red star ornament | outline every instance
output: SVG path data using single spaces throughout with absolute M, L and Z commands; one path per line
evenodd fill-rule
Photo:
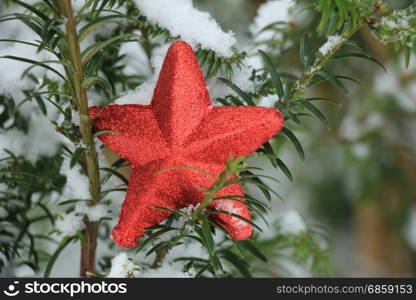
M 203 76 L 191 46 L 184 42 L 176 42 L 169 49 L 162 67 L 152 100 L 151 105 L 113 105 L 89 108 L 95 131 L 110 130 L 117 132 L 104 134 L 98 138 L 112 150 L 131 163 L 132 173 L 129 182 L 126 196 L 119 215 L 119 220 L 112 232 L 112 238 L 121 247 L 130 248 L 136 245 L 139 237 L 145 234 L 145 228 L 155 225 L 166 219 L 171 213 L 155 209 L 156 206 L 174 209 L 197 204 L 204 199 L 203 191 L 198 186 L 208 188 L 216 181 L 212 178 L 194 171 L 170 167 L 184 166 L 203 170 L 217 176 L 224 170 L 228 156 L 239 157 L 252 153 L 279 131 L 283 125 L 282 115 L 273 108 L 238 106 L 215 107 L 211 103 Z M 212 215 L 235 240 L 246 239 L 252 234 L 252 226 L 237 218 L 223 214 Z M 247 219 L 251 219 L 248 207 L 243 203 L 231 200 L 214 201 L 209 208 L 232 212 Z M 216 197 L 245 195 L 240 184 L 232 184 L 220 191 Z

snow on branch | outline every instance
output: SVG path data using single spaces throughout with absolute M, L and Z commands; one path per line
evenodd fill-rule
M 135 0 L 136 4 L 149 21 L 158 25 L 170 31 L 173 36 L 179 36 L 184 40 L 194 46 L 201 45 L 202 48 L 215 51 L 219 55 L 229 57 L 233 55 L 232 48 L 235 45 L 236 41 L 232 32 L 225 33 L 218 24 L 208 13 L 197 10 L 193 5 L 192 0 Z

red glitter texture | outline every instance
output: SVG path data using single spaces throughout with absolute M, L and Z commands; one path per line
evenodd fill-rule
M 151 105 L 114 105 L 90 108 L 90 117 L 94 120 L 94 131 L 111 130 L 118 132 L 105 134 L 99 137 L 104 144 L 131 163 L 132 171 L 125 200 L 122 206 L 117 226 L 112 230 L 112 238 L 121 247 L 130 248 L 136 245 L 139 237 L 145 234 L 145 228 L 155 225 L 166 219 L 170 213 L 152 208 L 157 206 L 175 209 L 190 205 L 195 205 L 203 200 L 204 193 L 195 186 L 209 187 L 215 182 L 213 178 L 191 170 L 168 168 L 182 166 L 201 169 L 217 176 L 224 170 L 227 156 L 239 157 L 251 154 L 283 127 L 283 119 L 280 113 L 272 108 L 230 106 L 226 107 L 214 107 L 211 103 L 203 76 L 192 48 L 184 42 L 176 42 L 170 48 L 165 59 L 152 100 Z M 213 215 L 234 239 L 247 239 L 252 233 L 252 226 L 230 215 L 217 214 Z M 248 207 L 243 203 L 230 200 L 221 200 L 212 204 L 210 208 L 235 213 L 247 219 L 251 219 Z M 239 184 L 233 184 L 220 191 L 216 196 L 231 196 L 245 195 Z

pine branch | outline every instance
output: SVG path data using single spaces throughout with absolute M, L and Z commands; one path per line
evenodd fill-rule
M 83 142 L 86 147 L 84 154 L 86 165 L 86 169 L 89 181 L 89 187 L 92 199 L 91 200 L 93 206 L 100 201 L 100 183 L 98 159 L 95 147 L 91 119 L 89 118 L 87 89 L 84 83 L 84 68 L 82 63 L 78 32 L 76 28 L 77 24 L 72 7 L 71 0 L 65 0 L 56 2 L 57 7 L 62 14 L 67 18 L 65 24 L 66 32 L 67 52 L 72 68 L 69 74 L 68 82 L 72 85 L 70 90 L 79 110 L 79 114 L 80 128 Z M 86 228 L 84 231 L 84 240 L 81 245 L 81 260 L 80 273 L 81 277 L 87 276 L 87 272 L 94 273 L 95 269 L 95 256 L 98 224 L 85 219 Z

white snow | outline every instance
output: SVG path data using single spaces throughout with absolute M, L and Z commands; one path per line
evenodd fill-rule
M 35 88 L 35 83 L 27 77 L 21 78 L 24 71 L 31 66 L 30 64 L 2 57 L 7 55 L 11 56 L 22 57 L 37 61 L 43 60 L 43 55 L 39 54 L 36 54 L 36 48 L 17 43 L 12 46 L 2 49 L 0 47 L 0 94 L 11 95 L 24 89 Z M 34 72 L 38 75 L 44 74 L 45 72 L 39 68 L 35 68 L 32 73 Z
M 62 136 L 56 132 L 49 120 L 56 120 L 58 114 L 56 108 L 50 103 L 45 101 L 48 113 L 46 117 L 42 114 L 36 102 L 32 101 L 24 103 L 20 108 L 19 111 L 28 122 L 29 131 L 25 134 L 15 129 L 5 131 L 0 129 L 0 157 L 5 156 L 4 149 L 8 149 L 20 156 L 24 156 L 29 161 L 34 162 L 41 156 L 52 156 L 56 154 L 63 140 Z M 29 64 L 1 57 L 5 55 L 10 55 L 24 57 L 34 60 L 42 61 L 46 55 L 43 53 L 36 54 L 36 48 L 21 44 L 16 43 L 5 48 L 0 48 L 0 80 L 0 94 L 12 96 L 16 104 L 22 101 L 27 97 L 20 92 L 24 89 L 36 88 L 36 84 L 27 77 L 21 78 L 22 73 L 30 66 Z M 33 39 L 33 34 L 31 35 L 25 30 L 23 30 L 21 24 L 12 22 L 16 27 L 7 27 L 5 22 L 0 24 L 0 30 L 2 34 L 12 34 L 8 31 L 4 32 L 3 29 L 9 29 L 16 34 L 18 39 L 29 41 Z M 30 73 L 40 78 L 46 74 L 45 70 L 40 68 L 34 68 Z M 3 124 L 5 128 L 10 127 L 14 121 L 11 117 L 8 121 Z
M 72 5 L 74 10 L 77 11 L 78 11 L 85 5 L 86 1 L 84 0 L 74 0 L 73 2 L 72 0 Z
M 371 153 L 371 151 L 370 147 L 366 144 L 362 142 L 361 142 L 353 145 L 351 149 L 354 156 L 360 159 L 364 159 L 368 158 Z
M 227 57 L 232 55 L 232 47 L 235 45 L 236 41 L 232 32 L 225 33 L 218 24 L 208 13 L 197 10 L 193 5 L 192 0 L 135 0 L 136 4 L 141 11 L 149 20 L 149 21 L 169 30 L 173 36 L 178 36 L 185 41 L 194 46 L 201 45 L 202 48 L 215 51 L 218 55 Z
M 83 221 L 83 216 L 78 215 L 73 212 L 66 214 L 62 216 L 57 218 L 55 225 L 56 229 L 61 232 L 64 236 L 74 236 L 77 232 L 77 231 L 81 230 L 85 228 L 85 225 Z
M 70 163 L 70 158 L 65 155 L 60 171 L 61 174 L 66 176 L 67 181 L 61 195 L 67 199 L 62 200 L 75 199 L 91 199 L 91 195 L 89 191 L 89 186 L 88 179 L 85 175 L 81 173 L 81 168 L 77 163 L 72 169 L 69 167 Z
M 6 218 L 8 214 L 7 210 L 3 207 L 0 207 L 0 217 L 1 219 Z
M 31 64 L 2 57 L 7 55 L 11 56 L 22 57 L 36 61 L 55 61 L 56 57 L 45 49 L 37 54 L 37 48 L 33 46 L 20 43 L 1 43 L 0 44 L 0 70 L 3 70 L 0 74 L 0 94 L 13 95 L 24 89 L 34 88 L 35 84 L 32 80 L 27 77 L 21 78 L 22 73 L 29 67 L 31 67 Z M 0 23 L 0 39 L 14 39 L 37 44 L 38 36 L 20 21 L 9 21 Z M 60 77 L 54 73 L 41 67 L 36 67 L 31 69 L 31 74 L 32 74 L 39 78 L 43 77 L 45 74 L 49 77 L 61 81 Z M 63 73 L 63 69 L 62 65 L 53 63 L 48 64 L 62 74 Z M 7 10 L 2 13 L 11 12 L 21 12 L 23 9 L 15 9 L 13 10 Z
M 24 143 L 25 136 L 23 132 L 13 129 L 5 131 L 4 130 L 0 130 L 0 159 L 3 158 L 7 157 L 8 155 L 4 150 L 8 150 L 12 152 L 17 156 L 19 156 L 23 155 L 24 151 L 23 145 Z
M 21 266 L 17 266 L 14 270 L 15 276 L 19 278 L 30 277 L 36 277 L 37 274 L 36 274 L 34 270 L 27 265 L 19 265 Z
M 250 78 L 252 77 L 252 74 L 254 67 L 247 58 L 242 61 L 242 65 L 241 68 L 237 67 L 234 67 L 233 77 L 231 79 L 233 83 L 240 87 L 243 91 L 248 92 L 252 92 L 255 90 L 255 86 L 253 82 Z
M 149 76 L 147 80 L 134 90 L 129 91 L 124 95 L 115 101 L 116 104 L 139 104 L 146 105 L 150 104 L 153 96 L 154 89 L 156 85 L 163 62 L 169 47 L 172 44 L 167 44 L 162 46 L 156 47 L 153 50 L 150 64 L 153 69 L 153 74 Z
M 192 204 L 182 208 L 179 210 L 181 211 L 188 215 L 189 216 L 191 216 L 198 207 L 199 207 L 200 203 L 199 203 L 195 205 L 192 205 Z
M 25 150 L 25 156 L 29 161 L 34 162 L 41 156 L 47 156 L 49 157 L 55 155 L 58 151 L 63 139 L 61 135 L 55 131 L 53 126 L 44 116 L 39 113 L 33 113 L 30 118 L 29 129 L 26 137 L 24 141 L 26 145 Z
M 397 13 L 400 11 L 394 11 L 396 12 L 392 15 L 397 17 L 393 19 L 389 16 L 381 18 L 381 22 L 380 20 L 381 25 L 385 26 L 391 29 L 410 29 L 410 24 L 409 22 L 411 18 L 410 16 L 403 13 Z
M 180 271 L 180 266 L 177 266 L 174 264 L 166 262 L 160 268 L 152 269 L 150 268 L 143 271 L 138 277 L 147 278 L 189 278 L 194 277 L 192 273 L 193 272 L 188 273 L 184 273 L 181 269 Z
M 391 29 L 395 29 L 399 28 L 398 24 L 394 21 L 388 18 L 384 17 L 382 18 L 380 23 L 385 26 L 389 27 Z
M 413 112 L 416 111 L 416 83 L 413 81 L 408 81 L 406 85 L 400 80 L 408 75 L 412 76 L 412 75 L 416 70 L 411 63 L 408 69 L 404 64 L 404 58 L 402 55 L 397 66 L 391 64 L 386 64 L 386 68 L 389 72 L 385 72 L 380 69 L 374 77 L 374 89 L 378 96 L 384 96 L 388 95 L 393 96 L 397 99 L 397 104 L 404 110 Z
M 302 218 L 297 211 L 293 210 L 289 210 L 283 217 L 281 220 L 280 225 L 281 232 L 285 234 L 298 234 L 306 231 L 306 226 Z
M 3 123 L 4 128 L 6 128 L 7 129 L 12 127 L 15 121 L 15 118 L 13 117 L 11 117 Z
M 168 43 L 153 49 L 150 64 L 153 69 L 153 75 L 148 76 L 148 74 L 142 74 L 145 76 L 147 75 L 148 79 L 137 88 L 128 92 L 120 97 L 114 102 L 117 104 L 139 104 L 146 105 L 150 104 L 157 81 L 167 52 L 171 44 L 172 43 Z M 242 68 L 236 67 L 234 69 L 234 74 L 229 79 L 241 89 L 246 92 L 254 92 L 254 84 L 250 79 L 252 73 L 253 67 L 251 64 L 249 59 L 242 60 Z M 231 94 L 236 94 L 233 90 L 218 80 L 218 77 L 227 77 L 225 73 L 220 72 L 217 76 L 213 77 L 206 81 L 208 91 L 210 96 L 213 101 L 218 98 L 221 98 Z M 141 60 L 143 59 L 142 55 L 138 55 L 136 59 Z
M 0 157 L 4 157 L 8 155 L 4 150 L 5 149 L 11 151 L 18 156 L 23 156 L 28 160 L 34 163 L 41 156 L 52 156 L 56 154 L 62 141 L 62 137 L 55 131 L 52 125 L 44 116 L 34 110 L 29 117 L 28 132 L 26 134 L 16 129 L 4 130 L 0 130 Z
M 150 104 L 160 71 L 166 54 L 170 44 L 155 48 L 152 54 L 151 64 L 154 70 L 154 72 L 152 76 L 142 84 L 134 90 L 129 91 L 124 95 L 115 101 L 116 104 L 139 104 L 146 105 Z M 248 64 L 248 60 L 244 60 L 242 68 L 235 67 L 233 76 L 229 79 L 245 92 L 254 92 L 254 84 L 250 79 L 253 67 Z M 212 100 L 232 94 L 236 94 L 233 90 L 221 82 L 218 81 L 218 77 L 227 77 L 221 71 L 217 76 L 210 78 L 206 83 L 209 94 Z
M 344 118 L 339 129 L 339 135 L 348 140 L 354 140 L 358 139 L 361 135 L 362 134 L 361 125 L 355 117 L 349 116 Z
M 252 35 L 253 41 L 252 45 L 247 45 L 245 51 L 250 54 L 245 60 L 245 64 L 252 67 L 250 69 L 260 69 L 264 67 L 264 62 L 258 52 L 259 49 L 265 51 L 273 52 L 275 53 L 280 52 L 281 47 L 286 47 L 290 45 L 290 41 L 285 41 L 283 45 L 283 35 L 281 31 L 277 31 L 274 26 L 273 29 L 263 30 L 268 26 L 272 24 L 279 23 L 279 25 L 276 24 L 276 28 L 285 27 L 291 22 L 297 22 L 297 15 L 295 15 L 296 6 L 294 0 L 269 0 L 262 4 L 257 10 L 257 14 L 252 23 L 249 27 L 249 31 Z M 264 42 L 272 40 L 274 45 L 270 46 Z M 242 91 L 251 91 L 247 89 Z M 254 86 L 253 82 L 250 83 Z
M 326 55 L 331 52 L 339 45 L 345 41 L 345 40 L 342 36 L 338 35 L 331 35 L 333 36 L 329 36 L 327 42 L 324 44 L 319 48 L 319 52 L 323 55 Z
M 150 104 L 155 86 L 155 81 L 150 79 L 144 83 L 134 90 L 131 90 L 119 98 L 114 102 L 117 104 L 139 104 L 146 105 Z
M 372 112 L 368 114 L 366 119 L 366 123 L 369 129 L 373 129 L 382 127 L 384 122 L 384 118 L 382 114 L 378 112 Z
M 127 75 L 139 75 L 148 77 L 152 74 L 151 65 L 149 64 L 149 60 L 141 44 L 134 42 L 127 43 L 121 43 L 119 54 L 120 56 L 124 55 L 123 59 L 121 62 L 124 66 L 123 73 Z
M 223 200 L 215 203 L 214 205 L 216 209 L 217 210 L 229 212 L 240 216 L 241 214 L 241 210 L 240 208 L 235 206 L 233 200 Z M 238 226 L 243 226 L 248 224 L 244 221 L 238 218 L 234 217 L 231 217 L 232 221 Z
M 90 221 L 98 221 L 102 218 L 107 216 L 108 210 L 107 206 L 103 204 L 98 204 L 88 208 L 87 216 Z
M 136 277 L 138 268 L 137 268 L 136 264 L 132 262 L 129 258 L 125 252 L 119 254 L 112 259 L 112 266 L 110 272 L 107 276 L 107 277 L 112 278 L 119 278 Z
M 261 97 L 259 102 L 258 105 L 258 106 L 265 107 L 274 107 L 274 105 L 277 101 L 278 100 L 276 96 L 276 95 L 271 94 L 269 95 L 268 95 Z
M 141 278 L 186 278 L 193 277 L 191 272 L 187 273 L 181 272 L 179 264 L 173 264 L 166 261 L 160 268 L 139 268 L 136 263 L 131 260 L 125 252 L 123 252 L 115 256 L 112 260 L 112 266 L 107 278 L 126 278 L 130 277 Z
M 100 140 L 99 139 L 95 139 L 94 142 L 97 155 L 100 168 L 103 167 L 110 167 L 110 165 L 104 152 L 104 147 Z M 105 172 L 106 171 L 102 171 L 103 175 Z
M 231 48 L 235 45 L 236 41 L 232 33 L 225 33 L 208 14 L 195 9 L 191 0 L 136 0 L 137 4 L 147 16 L 150 21 L 168 29 L 195 47 L 199 46 L 216 51 L 221 56 L 232 56 Z M 41 155 L 54 155 L 62 142 L 50 121 L 55 119 L 55 111 L 45 117 L 39 113 L 36 103 L 28 103 L 22 107 L 21 112 L 29 121 L 29 130 L 27 134 L 16 130 L 0 131 L 0 158 L 3 154 L 2 149 L 3 145 L 17 154 L 26 156 L 29 160 L 34 161 Z M 117 100 L 117 103 L 149 104 L 152 97 L 153 91 L 168 45 L 164 45 L 154 49 L 150 63 L 139 43 L 122 43 L 120 53 L 126 55 L 124 72 L 128 75 L 139 75 L 147 77 L 147 81 L 134 91 L 129 92 Z M 168 261 L 160 268 L 140 270 L 134 262 L 129 259 L 126 253 L 121 253 L 112 259 L 112 268 L 108 277 L 192 277 L 192 274 L 182 272 L 180 264 L 173 264 Z M 76 210 L 57 219 L 56 228 L 66 235 L 73 235 L 85 226 L 82 220 L 86 215 L 92 222 L 107 215 L 109 208 L 103 204 L 88 207 L 85 201 L 79 201 L 76 206 Z M 60 201 L 74 198 L 87 200 L 91 198 L 87 177 L 82 173 L 79 164 L 70 170 L 69 165 L 70 158 L 66 157 L 60 172 L 68 178 Z M 33 83 L 26 79 L 20 79 L 21 72 L 30 65 L 0 59 L 0 68 L 11 74 L 0 74 L 0 93 L 9 93 L 19 99 L 21 89 L 34 87 Z M 282 0 L 280 1 L 269 1 L 262 6 L 251 30 L 254 35 L 263 27 L 275 21 L 289 22 L 291 18 L 289 11 L 293 1 Z M 235 75 L 230 79 L 244 91 L 252 91 L 255 87 L 250 79 L 252 67 L 251 60 L 247 58 L 242 69 L 235 68 Z M 4 53 L 28 57 L 38 60 L 53 59 L 43 52 L 36 55 L 30 46 L 12 45 L 6 49 L 0 49 L 0 53 Z M 206 257 L 206 252 L 196 243 L 178 246 L 169 253 L 170 262 L 175 257 L 187 255 L 191 256 Z M 233 93 L 230 89 L 213 78 L 206 82 L 212 99 Z M 0 33 L 2 38 L 12 32 L 11 36 L 18 36 L 22 39 L 32 41 L 34 36 L 12 27 L 7 28 L 0 26 Z M 299 228 L 299 220 L 294 223 L 294 218 L 286 217 L 286 228 Z M 34 74 L 40 78 L 44 75 L 56 76 L 37 67 Z M 225 203 L 221 209 L 238 213 L 230 203 Z M 85 0 L 74 0 L 75 9 L 79 10 Z M 273 101 L 269 95 L 260 101 L 266 101 L 265 106 L 271 105 Z M 195 207 L 190 206 L 181 210 L 190 215 Z M 99 151 L 100 165 L 106 161 L 103 153 Z M 73 114 L 73 123 L 78 123 L 77 115 Z M 268 34 L 262 33 L 258 37 L 264 38 Z M 120 197 L 124 198 L 123 193 L 118 193 Z M 220 72 L 219 76 L 226 77 Z M 183 217 L 181 222 L 187 219 Z
M 364 119 L 360 120 L 355 114 L 360 115 L 360 110 L 359 112 L 360 107 L 358 105 L 355 109 L 358 111 L 351 111 L 343 120 L 339 129 L 339 134 L 344 138 L 351 141 L 356 140 L 370 132 L 379 129 L 383 127 L 385 123 L 384 116 L 380 113 L 376 111 L 368 113 Z
M 75 211 L 76 213 L 86 215 L 90 221 L 94 221 L 92 222 L 98 221 L 102 218 L 107 216 L 108 212 L 108 206 L 104 204 L 95 204 L 97 205 L 88 206 L 86 202 L 84 201 L 78 201 L 75 207 Z
M 207 82 L 207 86 L 209 94 L 212 100 L 214 100 L 218 98 L 222 98 L 230 94 L 237 95 L 232 89 L 223 83 L 217 80 L 221 77 L 227 78 L 245 92 L 254 92 L 255 88 L 254 82 L 250 80 L 252 75 L 253 67 L 249 59 L 243 59 L 241 68 L 235 66 L 233 69 L 233 74 L 229 79 L 223 72 L 219 72 L 215 77 L 210 78 Z
M 75 212 L 78 214 L 86 214 L 86 213 L 88 209 L 88 205 L 87 205 L 86 201 L 78 201 L 75 206 Z

